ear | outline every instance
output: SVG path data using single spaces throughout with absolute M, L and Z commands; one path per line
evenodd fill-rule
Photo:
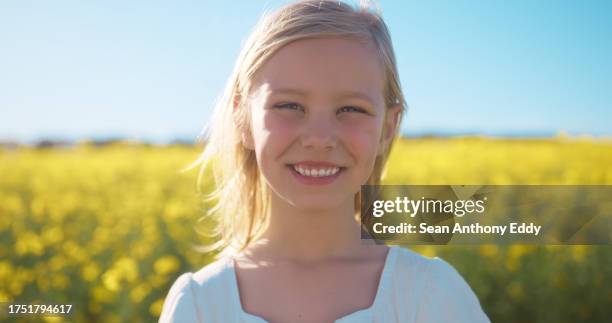
M 384 154 L 387 150 L 395 133 L 396 129 L 399 125 L 397 123 L 402 109 L 401 105 L 397 104 L 387 108 L 383 122 L 383 129 L 379 146 L 377 154 L 380 155 Z
M 254 150 L 254 142 L 248 125 L 249 123 L 247 119 L 246 124 L 244 120 L 239 120 L 242 118 L 238 118 L 242 113 L 239 109 L 243 108 L 241 104 L 241 95 L 237 94 L 233 96 L 232 102 L 233 108 L 234 122 L 238 128 L 241 136 L 241 141 L 244 148 L 250 150 Z

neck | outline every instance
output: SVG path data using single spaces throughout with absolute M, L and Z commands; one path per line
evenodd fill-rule
M 285 202 L 277 196 L 271 198 L 270 220 L 268 228 L 259 243 L 268 253 L 280 258 L 301 261 L 314 261 L 338 257 L 349 254 L 362 244 L 360 237 L 360 224 L 355 220 L 354 209 L 354 200 L 351 198 L 335 207 L 323 209 L 311 208 L 297 208 Z

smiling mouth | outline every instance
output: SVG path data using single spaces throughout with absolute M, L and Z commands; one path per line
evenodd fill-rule
M 304 168 L 297 166 L 293 164 L 286 164 L 286 168 L 287 167 L 294 172 L 303 176 L 315 178 L 325 177 L 329 177 L 337 175 L 346 169 L 346 167 L 337 166 L 333 167 Z

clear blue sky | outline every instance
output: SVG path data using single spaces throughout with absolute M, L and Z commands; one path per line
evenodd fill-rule
M 10 0 L 0 3 L 0 137 L 27 141 L 43 137 L 70 138 L 117 136 L 165 141 L 177 137 L 195 139 L 207 119 L 239 52 L 241 43 L 266 8 L 276 8 L 284 1 L 39 1 Z M 553 134 L 561 130 L 574 134 L 612 135 L 612 13 L 612 1 L 530 1 L 382 1 L 379 5 L 392 33 L 402 83 L 409 105 L 409 111 L 402 127 L 403 133 Z

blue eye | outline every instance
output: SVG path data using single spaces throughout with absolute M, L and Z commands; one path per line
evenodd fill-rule
M 342 107 L 339 111 L 341 112 L 346 111 L 352 111 L 362 113 L 368 113 L 363 109 L 358 107 L 350 106 L 344 106 L 346 107 Z
M 274 108 L 280 109 L 284 109 L 286 108 L 292 110 L 301 110 L 302 108 L 301 106 L 295 103 L 286 103 L 282 104 L 278 104 L 274 105 Z

